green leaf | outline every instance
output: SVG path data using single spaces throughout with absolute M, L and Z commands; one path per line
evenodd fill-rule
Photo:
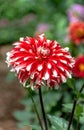
M 73 79 L 67 79 L 67 84 L 70 88 L 75 89 L 75 79 L 71 78 Z
M 80 123 L 84 124 L 84 112 L 83 112 L 80 117 Z
M 80 93 L 79 96 L 80 98 L 84 99 L 84 94 L 82 93 Z
M 83 124 L 80 130 L 84 130 L 84 126 Z
M 21 104 L 22 104 L 29 107 L 27 108 L 30 109 L 32 105 L 32 100 L 29 98 L 25 99 L 23 99 L 21 100 Z
M 61 97 L 61 95 L 59 93 L 56 93 L 56 92 L 47 92 L 46 94 L 43 95 L 44 105 L 45 106 L 45 110 L 48 112 L 51 110 L 51 108 L 57 104 L 57 101 L 59 101 Z M 51 96 L 50 96 L 51 94 L 53 95 L 51 99 Z M 38 102 L 37 103 L 38 103 Z M 38 104 L 37 104 L 38 105 Z
M 54 116 L 50 116 L 50 114 L 48 117 L 51 123 L 53 130 L 67 130 L 68 124 L 68 122 L 62 118 Z M 72 130 L 72 128 L 70 129 Z
M 18 111 L 14 112 L 14 116 L 18 119 L 16 120 L 23 121 L 27 121 L 31 119 L 35 118 L 36 115 L 35 114 L 31 112 L 31 114 L 29 111 L 25 110 L 23 111 Z
M 30 125 L 30 128 L 32 128 L 32 130 L 41 130 L 41 128 L 37 125 Z
M 32 129 L 33 130 L 41 130 L 40 126 L 38 125 L 30 125 L 28 121 L 24 122 L 22 122 L 18 123 L 18 127 L 20 128 L 24 128 L 25 126 Z
M 81 118 L 80 117 L 83 111 L 83 106 L 78 104 L 76 106 L 75 115 L 77 118 Z
M 29 122 L 27 121 L 22 121 L 24 122 L 19 122 L 17 123 L 17 127 L 20 128 L 28 127 L 29 129 Z
M 80 119 L 80 123 L 84 124 L 84 116 L 81 116 Z
M 84 106 L 77 104 L 75 110 L 75 115 L 74 113 L 75 117 L 79 118 L 81 115 L 83 111 L 83 107 Z M 72 110 L 73 104 L 71 103 L 67 104 L 63 104 L 64 110 L 66 112 L 71 112 Z
M 84 79 L 80 78 L 82 79 L 77 79 L 75 83 L 76 89 L 79 91 L 84 83 Z
M 79 53 L 80 51 L 83 55 L 84 53 L 84 44 L 80 44 L 79 49 Z
M 64 110 L 64 111 L 69 112 L 71 112 L 73 105 L 72 103 L 66 103 L 68 104 L 63 104 Z

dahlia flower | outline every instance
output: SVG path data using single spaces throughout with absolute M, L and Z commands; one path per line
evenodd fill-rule
M 71 78 L 73 63 L 74 65 L 74 59 L 73 59 L 68 51 L 69 50 L 67 47 L 63 49 L 59 44 L 57 41 L 55 41 L 47 40 L 44 34 L 42 34 L 37 36 L 37 38 L 28 37 L 24 38 L 20 38 L 20 41 L 18 41 L 13 45 L 15 46 L 11 51 L 7 53 L 7 59 L 6 61 L 11 68 L 12 68 L 11 71 L 14 71 L 17 75 L 21 83 L 27 87 L 31 87 L 32 89 L 41 87 L 41 86 L 45 84 L 48 88 L 55 87 L 53 88 L 58 88 L 60 83 L 66 82 L 67 77 L 68 78 Z M 29 84 L 26 86 L 27 81 Z
M 73 22 L 75 23 L 71 23 L 69 29 L 69 36 L 70 40 L 74 42 L 74 44 L 78 45 L 82 43 L 80 42 L 84 42 L 84 22 Z
M 76 59 L 73 69 L 73 74 L 77 77 L 84 78 L 84 56 L 80 56 L 77 58 Z
M 71 6 L 68 10 L 68 17 L 70 22 L 84 21 L 84 6 L 79 4 L 75 4 Z

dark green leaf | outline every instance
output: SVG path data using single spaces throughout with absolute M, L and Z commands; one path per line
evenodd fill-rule
M 80 130 L 84 130 L 84 125 L 82 125 Z
M 76 89 L 79 91 L 84 83 L 84 79 L 80 78 L 82 79 L 77 79 L 75 83 Z
M 52 128 L 55 128 L 55 130 L 67 130 L 68 124 L 68 122 L 62 118 L 54 116 L 50 116 L 50 114 L 48 117 L 51 123 Z M 72 130 L 72 128 L 70 129 Z
M 14 112 L 14 116 L 18 119 L 16 120 L 23 121 L 28 121 L 30 119 L 36 118 L 36 115 L 33 113 L 26 110 L 22 111 L 18 111 Z
M 80 117 L 80 123 L 84 124 L 84 112 L 83 112 Z
M 81 118 L 80 117 L 83 111 L 83 106 L 78 104 L 76 106 L 75 115 L 77 118 Z
M 71 112 L 73 105 L 72 103 L 66 103 L 68 104 L 63 104 L 64 110 L 67 112 Z
M 73 79 L 67 79 L 67 83 L 70 88 L 75 89 L 75 79 L 71 78 Z

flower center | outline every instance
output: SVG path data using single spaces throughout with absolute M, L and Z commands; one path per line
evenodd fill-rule
M 50 52 L 50 49 L 45 47 L 41 47 L 41 46 L 37 48 L 37 55 L 41 58 L 42 57 L 43 58 L 47 58 L 45 57 L 49 56 Z
M 84 71 L 84 64 L 81 63 L 79 66 L 80 71 Z
M 77 36 L 79 37 L 83 37 L 84 35 L 84 30 L 81 28 L 79 28 L 76 33 Z

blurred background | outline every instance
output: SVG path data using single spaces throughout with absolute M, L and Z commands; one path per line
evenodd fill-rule
M 26 120 L 26 122 L 31 121 L 29 122 L 38 123 L 35 120 L 34 114 L 30 114 L 32 113 L 32 108 L 28 109 L 30 116 L 29 113 L 26 119 L 23 119 L 24 118 L 25 118 L 25 108 L 31 105 L 30 100 L 29 101 L 27 96 L 24 100 L 23 99 L 26 95 L 25 89 L 22 87 L 17 79 L 14 74 L 10 73 L 6 63 L 5 64 L 6 56 L 6 52 L 10 51 L 12 47 L 12 43 L 19 40 L 20 37 L 31 36 L 32 36 L 36 37 L 38 34 L 45 33 L 46 37 L 52 40 L 52 39 L 56 39 L 63 47 L 68 45 L 73 56 L 78 54 L 78 51 L 75 51 L 76 53 L 74 54 L 74 45 L 69 41 L 68 36 L 68 29 L 70 21 L 69 11 L 74 4 L 79 4 L 83 6 L 84 6 L 84 0 L 0 0 L 0 130 L 28 130 L 29 128 L 25 125 L 24 125 L 25 120 Z M 49 99 L 50 92 L 47 93 L 47 96 L 43 95 L 47 101 L 47 102 L 50 101 L 46 107 L 46 111 L 49 113 L 52 113 L 63 116 L 63 110 L 59 111 L 60 107 L 61 107 L 61 103 L 68 102 L 72 101 L 73 94 L 70 96 L 67 89 L 66 84 L 62 89 L 57 92 L 53 91 L 53 98 Z M 21 118 L 21 113 L 22 115 L 22 119 L 21 122 L 24 123 L 19 125 L 21 126 L 18 129 L 17 124 L 18 120 Z M 82 50 L 78 50 L 84 53 L 84 44 L 78 48 Z M 22 109 L 24 111 L 23 115 L 21 112 Z M 63 94 L 65 94 L 65 96 L 63 99 Z M 84 12 L 82 12 L 83 14 L 82 15 L 84 16 Z M 24 102 L 22 104 L 21 101 L 23 101 Z M 30 120 L 31 116 L 33 118 Z M 54 112 L 57 110 L 57 113 Z M 62 95 L 62 91 L 64 92 Z M 68 119 L 68 114 L 67 117 Z

